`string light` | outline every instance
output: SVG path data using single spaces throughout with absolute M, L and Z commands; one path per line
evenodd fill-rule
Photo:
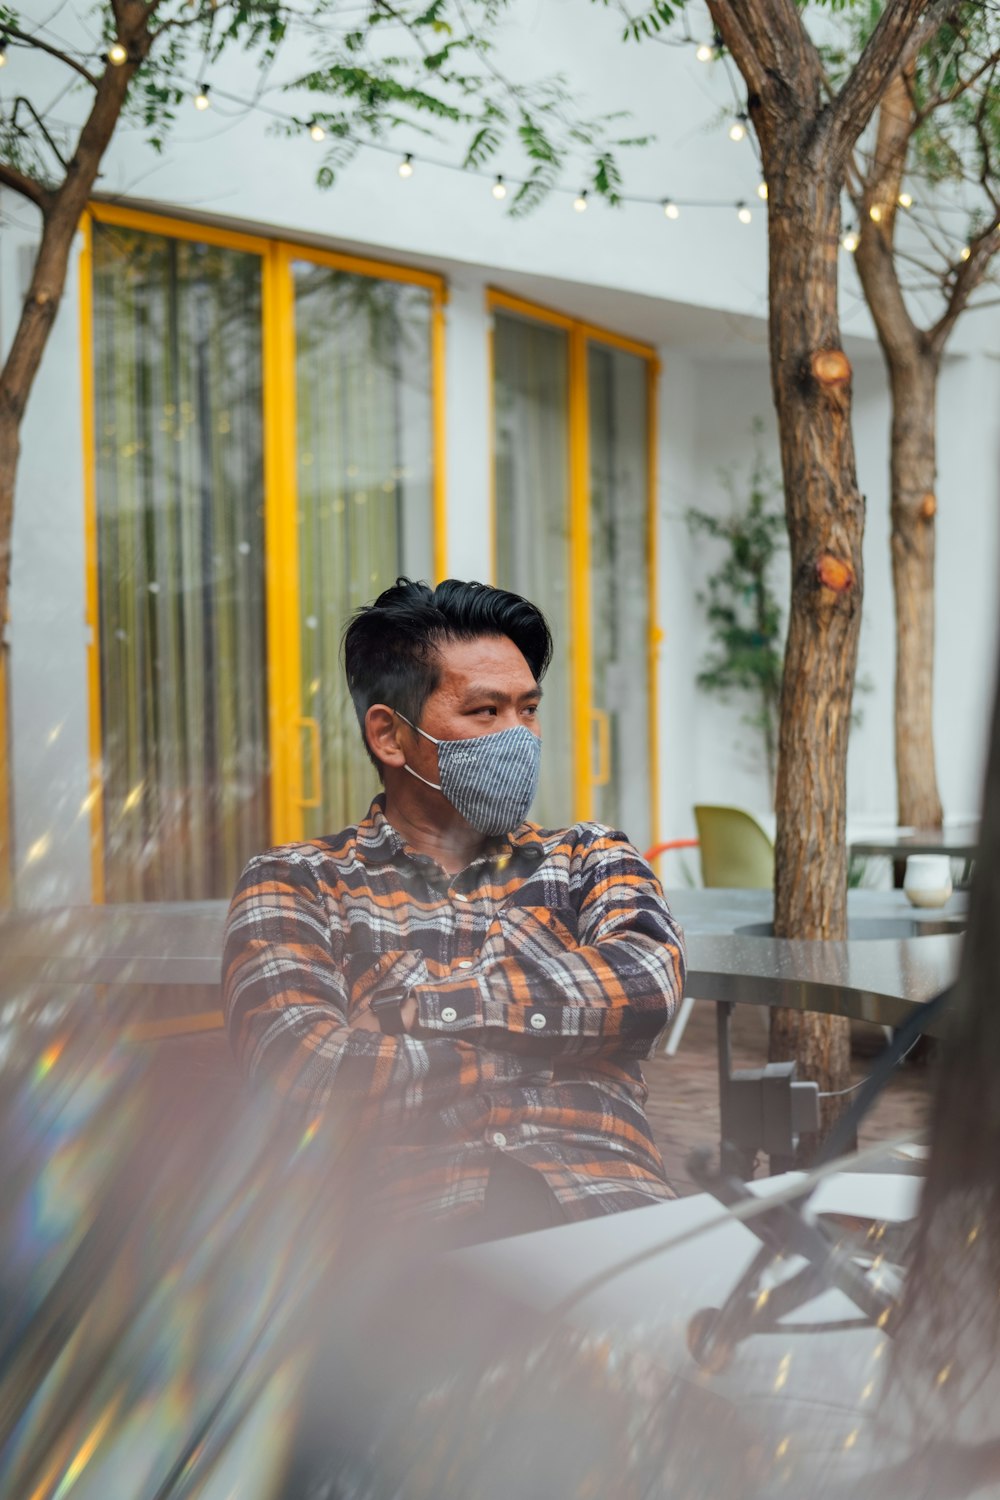
M 905 209 L 911 208 L 913 201 L 912 195 L 905 191 L 899 193 L 898 200 L 899 205 Z
M 969 260 L 971 256 L 971 247 L 967 245 L 964 245 L 960 253 L 960 259 L 964 262 Z
M 403 160 L 399 165 L 398 170 L 398 174 L 401 178 L 406 179 L 412 177 L 414 171 L 413 158 L 411 153 L 406 153 Z
M 882 207 L 878 204 L 872 204 L 869 209 L 869 216 L 872 221 L 876 223 L 881 222 L 883 216 Z
M 745 202 L 740 201 L 737 205 L 737 216 L 740 222 L 744 224 L 750 224 L 752 220 L 752 214 L 750 209 Z
M 680 210 L 676 203 L 670 199 L 665 199 L 662 206 L 664 214 L 669 220 L 677 220 L 680 215 Z
M 707 63 L 715 59 L 715 51 L 713 47 L 705 42 L 697 46 L 696 55 L 697 60 L 702 63 Z
M 737 142 L 741 142 L 746 136 L 747 132 L 748 116 L 744 113 L 740 113 L 736 118 L 729 130 L 729 136 L 732 141 Z
M 574 201 L 573 206 L 577 213 L 582 213 L 586 210 L 588 205 L 587 200 L 587 190 L 583 189 L 577 196 Z
M 308 126 L 309 134 L 312 140 L 317 143 L 321 143 L 326 138 L 326 132 L 322 125 L 314 118 L 310 121 Z
M 853 227 L 849 226 L 842 238 L 841 243 L 844 250 L 851 254 L 855 253 L 858 247 L 860 241 L 860 237 Z
M 115 66 L 120 66 L 127 62 L 128 58 L 128 53 L 126 48 L 120 41 L 116 41 L 110 48 L 107 55 L 109 63 Z
M 763 201 L 767 201 L 769 192 L 767 181 L 761 181 L 757 188 L 757 196 Z
M 507 195 L 507 188 L 503 180 L 502 175 L 498 174 L 491 190 L 493 198 L 501 202 Z
M 0 69 L 8 62 L 7 53 L 8 38 L 6 32 L 0 35 Z
M 194 98 L 194 105 L 197 110 L 204 111 L 210 107 L 210 101 L 208 96 L 209 90 L 207 84 L 201 84 Z

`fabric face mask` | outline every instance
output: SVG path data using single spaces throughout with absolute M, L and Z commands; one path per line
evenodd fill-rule
M 510 832 L 523 822 L 537 790 L 540 767 L 541 739 L 523 724 L 495 733 L 464 739 L 435 739 L 399 713 L 411 728 L 438 747 L 439 783 L 430 782 L 407 765 L 405 770 L 431 788 L 440 791 L 451 805 L 480 833 L 496 836 Z

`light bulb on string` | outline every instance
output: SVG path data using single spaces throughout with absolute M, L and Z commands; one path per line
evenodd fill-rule
M 7 53 L 8 38 L 5 32 L 0 35 L 0 69 L 8 62 Z
M 714 48 L 707 43 L 702 43 L 697 47 L 696 54 L 697 60 L 702 63 L 707 63 L 713 60 L 715 55 Z
M 671 199 L 665 199 L 662 206 L 665 217 L 671 220 L 677 220 L 680 215 L 680 210 L 677 204 Z
M 309 122 L 308 129 L 310 137 L 315 143 L 321 143 L 326 138 L 326 132 L 323 126 L 314 118 Z
M 757 187 L 757 197 L 763 201 L 767 201 L 769 192 L 768 186 L 767 182 L 762 180 Z
M 116 41 L 109 49 L 107 56 L 108 62 L 115 66 L 121 66 L 127 62 L 128 58 L 128 53 L 126 48 L 120 41 Z
M 744 224 L 750 224 L 752 220 L 752 214 L 750 209 L 746 203 L 741 201 L 737 206 L 737 216 L 740 222 Z
M 872 221 L 876 223 L 880 223 L 883 216 L 882 206 L 876 203 L 871 205 L 869 209 L 869 216 Z
M 201 84 L 194 98 L 194 105 L 197 110 L 204 111 L 210 107 L 209 90 L 208 85 Z
M 912 195 L 905 191 L 899 193 L 897 201 L 902 208 L 908 209 L 912 206 L 913 202 Z
M 729 130 L 729 138 L 736 143 L 740 142 L 746 137 L 748 118 L 745 113 L 741 113 L 735 119 Z
M 499 201 L 503 200 L 507 195 L 507 188 L 504 182 L 502 175 L 498 174 L 492 187 L 491 191 L 493 198 Z
M 960 253 L 960 258 L 963 262 L 968 261 L 971 257 L 972 252 L 970 246 L 964 245 Z
M 582 213 L 586 211 L 588 205 L 587 200 L 588 195 L 586 189 L 583 189 L 574 200 L 573 207 L 577 213 Z
M 842 249 L 851 254 L 855 253 L 858 247 L 861 238 L 853 226 L 848 226 L 847 230 L 844 234 L 841 240 Z
M 398 168 L 398 174 L 401 178 L 406 179 L 412 177 L 414 169 L 412 154 L 407 152 Z

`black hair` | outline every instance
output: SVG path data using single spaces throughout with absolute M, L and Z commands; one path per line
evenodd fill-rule
M 447 641 L 466 641 L 488 636 L 509 638 L 520 650 L 537 681 L 541 681 L 552 657 L 552 639 L 545 617 L 537 607 L 517 594 L 484 584 L 447 579 L 432 589 L 427 583 L 400 577 L 390 588 L 356 611 L 345 629 L 343 647 L 347 682 L 363 734 L 366 713 L 373 704 L 387 704 L 418 725 L 425 702 L 440 683 L 439 646 Z M 366 742 L 370 759 L 378 764 Z

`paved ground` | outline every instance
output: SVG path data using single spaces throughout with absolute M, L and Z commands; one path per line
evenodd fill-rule
M 664 1158 L 669 1179 L 681 1194 L 696 1191 L 684 1167 L 689 1153 L 698 1146 L 717 1146 L 719 1134 L 718 1089 L 716 1065 L 715 1008 L 711 1003 L 696 1004 L 676 1057 L 668 1058 L 661 1052 L 644 1066 L 649 1092 L 648 1111 L 655 1138 Z M 933 1080 L 933 1066 L 923 1060 L 904 1062 L 861 1127 L 860 1144 L 892 1139 L 919 1130 L 926 1123 Z M 760 1012 L 749 1007 L 737 1008 L 733 1024 L 734 1066 L 759 1067 L 766 1059 L 766 1031 Z M 882 1040 L 881 1031 L 858 1027 L 855 1032 L 854 1078 L 863 1079 Z

